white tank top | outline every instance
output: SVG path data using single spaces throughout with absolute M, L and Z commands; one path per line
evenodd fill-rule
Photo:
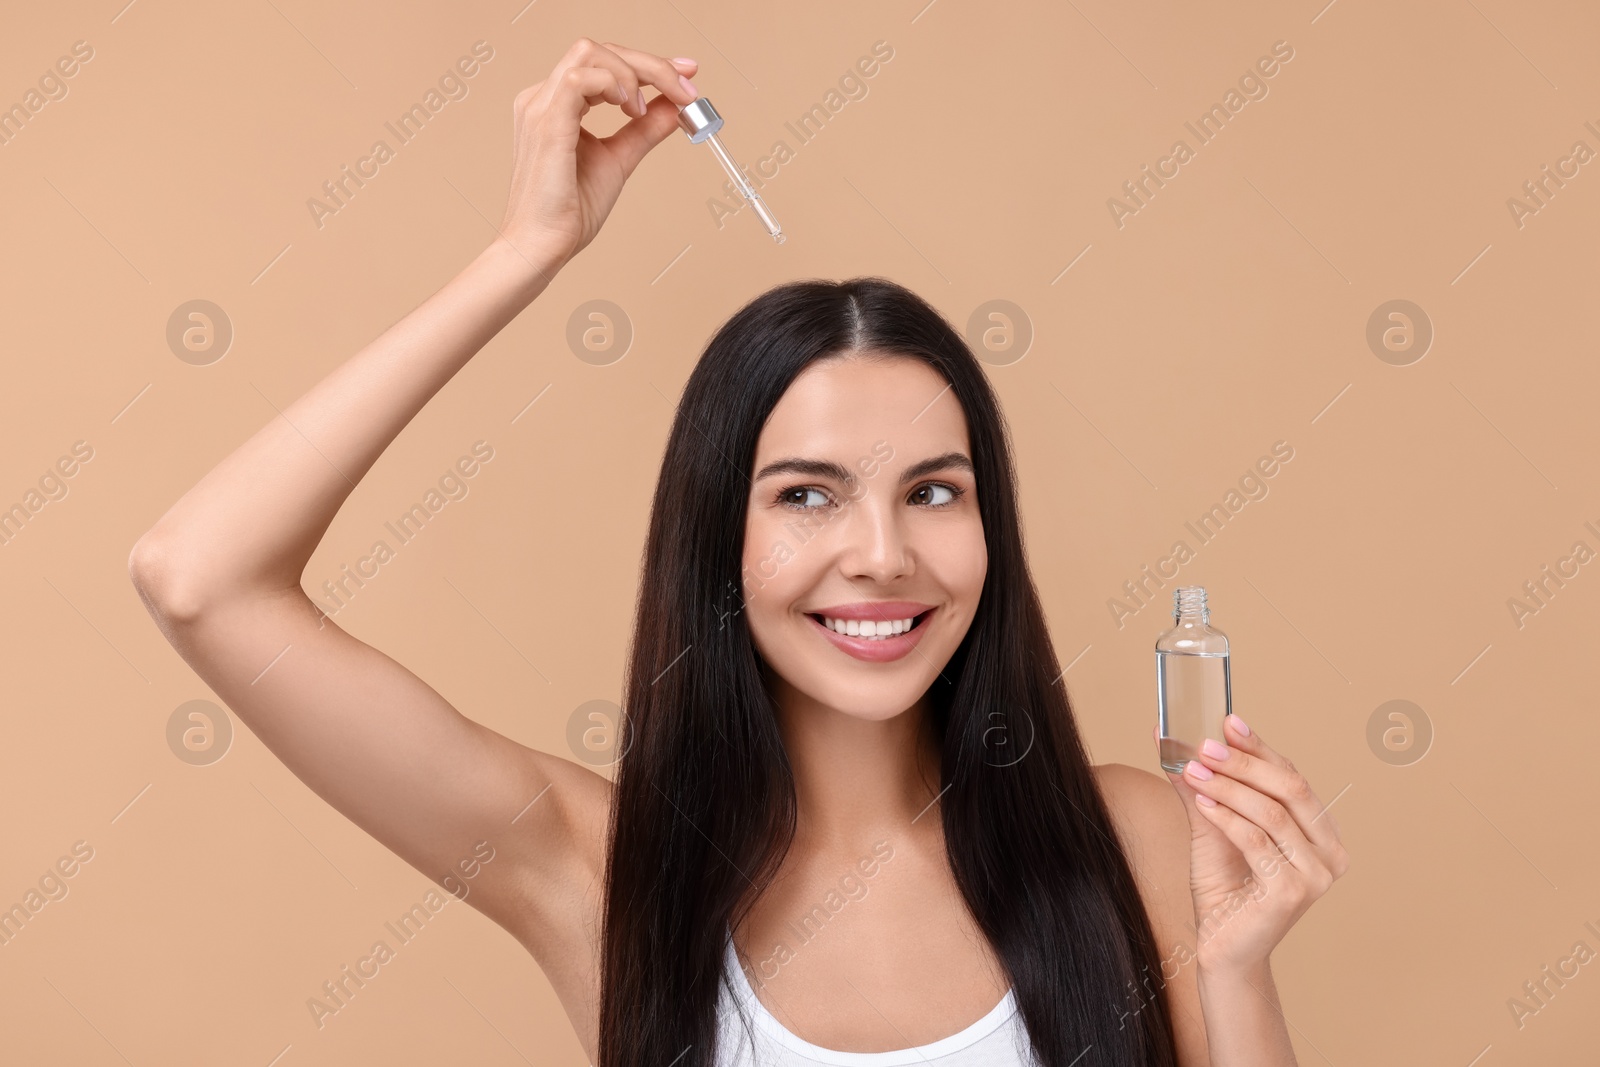
M 1036 1060 L 1011 988 L 989 1013 L 952 1035 L 912 1048 L 869 1053 L 832 1050 L 809 1042 L 792 1033 L 760 1003 L 737 957 L 730 934 L 727 939 L 724 968 L 727 980 L 722 985 L 718 1007 L 719 1031 L 717 1067 L 901 1067 L 907 1065 L 942 1067 L 1033 1067 Z

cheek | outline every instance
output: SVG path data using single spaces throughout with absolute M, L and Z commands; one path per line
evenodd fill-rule
M 793 539 L 782 520 L 762 513 L 747 520 L 744 548 L 741 563 L 742 594 L 753 626 L 759 625 L 760 620 L 778 618 L 803 584 L 800 574 L 800 558 L 795 548 Z
M 763 517 L 749 522 L 742 560 L 742 587 L 744 619 L 757 653 L 771 667 L 786 677 L 803 670 L 793 658 L 795 646 L 793 626 L 805 623 L 792 614 L 791 609 L 809 590 L 814 578 L 805 572 L 807 553 L 796 550 L 793 538 L 782 522 Z
M 938 551 L 937 570 L 941 583 L 952 595 L 965 597 L 974 602 L 981 592 L 987 572 L 987 550 L 981 523 L 976 520 L 943 538 Z
M 952 576 L 962 576 L 963 582 L 977 582 L 982 585 L 982 578 L 989 567 L 989 547 L 984 540 L 984 526 L 979 518 L 974 517 L 970 522 L 963 523 L 952 530 L 942 543 L 941 556 Z

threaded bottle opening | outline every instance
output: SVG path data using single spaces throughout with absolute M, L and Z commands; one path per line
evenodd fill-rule
M 1186 618 L 1197 619 L 1203 623 L 1209 621 L 1209 611 L 1206 599 L 1206 591 L 1204 587 L 1179 587 L 1174 590 L 1174 619 Z

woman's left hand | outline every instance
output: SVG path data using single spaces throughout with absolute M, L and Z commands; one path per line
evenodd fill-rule
M 1263 742 L 1232 713 L 1224 718 L 1227 746 L 1209 740 L 1202 746 L 1200 759 L 1189 761 L 1182 774 L 1166 773 L 1188 809 L 1191 831 L 1191 885 L 1198 931 L 1196 951 L 1201 968 L 1214 973 L 1252 974 L 1264 967 L 1273 948 L 1296 921 L 1349 867 L 1334 819 L 1293 764 Z M 1216 801 L 1210 807 L 1200 797 Z

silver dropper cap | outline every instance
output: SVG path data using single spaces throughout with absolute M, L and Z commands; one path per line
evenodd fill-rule
M 698 97 L 679 110 L 679 125 L 688 135 L 692 143 L 701 143 L 721 129 L 724 121 L 706 97 Z

